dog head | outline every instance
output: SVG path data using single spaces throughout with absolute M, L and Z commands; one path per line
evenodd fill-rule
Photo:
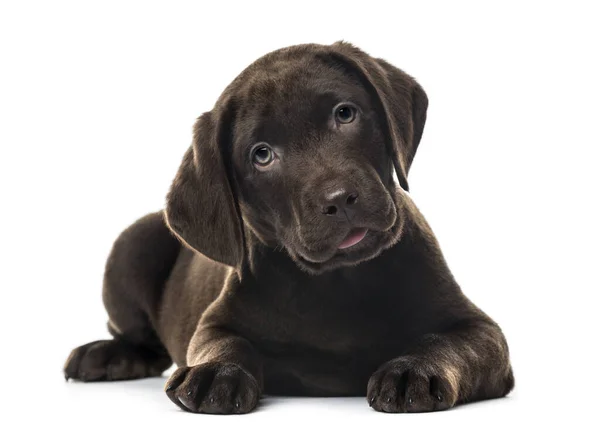
M 374 58 L 349 44 L 341 42 L 330 46 L 300 45 L 275 51 L 259 59 L 242 72 L 224 91 L 212 111 L 203 114 L 195 124 L 193 143 L 185 156 L 167 197 L 166 218 L 170 229 L 190 247 L 214 260 L 236 267 L 241 265 L 246 254 L 246 239 L 250 232 L 263 244 L 286 250 L 302 269 L 315 273 L 371 259 L 399 240 L 404 220 L 402 198 L 394 181 L 394 171 L 402 189 L 408 191 L 407 175 L 424 129 L 428 101 L 423 89 L 411 77 L 383 60 Z

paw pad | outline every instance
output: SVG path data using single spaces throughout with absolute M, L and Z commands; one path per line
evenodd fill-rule
M 445 373 L 449 368 L 442 368 L 432 361 L 426 359 L 404 358 L 400 357 L 385 364 L 373 374 L 369 381 L 367 395 L 369 405 L 378 411 L 387 412 L 423 412 L 443 410 L 455 405 L 453 399 L 443 397 L 457 394 L 453 386 L 456 381 L 450 381 Z M 453 378 L 459 380 L 458 369 L 453 369 L 457 374 Z

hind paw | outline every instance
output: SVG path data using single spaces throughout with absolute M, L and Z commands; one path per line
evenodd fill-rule
M 79 347 L 73 350 L 66 361 L 64 368 L 65 379 L 77 379 L 85 382 L 125 380 L 156 376 L 160 376 L 172 363 L 168 355 L 157 353 L 144 347 L 136 346 L 121 340 L 99 340 Z

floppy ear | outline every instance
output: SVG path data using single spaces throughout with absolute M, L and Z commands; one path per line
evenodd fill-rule
M 402 103 L 399 99 L 405 96 L 408 90 L 408 99 L 411 105 L 411 110 L 412 128 L 408 127 L 404 124 L 404 120 L 396 117 L 394 123 L 404 134 L 406 142 L 401 156 L 403 160 L 402 164 L 405 171 L 405 176 L 407 176 L 414 157 L 422 137 L 426 121 L 428 104 L 428 99 L 426 94 L 422 87 L 410 76 L 382 59 L 376 59 L 377 63 L 384 69 L 390 84 L 391 90 L 391 94 L 386 94 L 387 103 L 388 107 L 392 107 L 391 117 L 394 118 L 394 113 L 400 113 L 402 110 L 395 110 L 397 104 Z M 403 127 L 408 131 L 402 131 Z
M 238 206 L 231 187 L 224 156 L 227 136 L 224 116 L 217 114 L 213 111 L 202 114 L 194 126 L 193 143 L 186 153 L 168 194 L 165 212 L 167 224 L 174 233 L 188 246 L 214 260 L 238 268 L 243 260 L 244 245 L 242 224 Z M 220 117 L 220 122 L 215 121 L 215 117 Z
M 375 59 L 352 45 L 344 42 L 339 42 L 332 45 L 336 59 L 350 66 L 364 85 L 376 96 L 383 112 L 389 133 L 389 137 L 394 164 L 400 185 L 404 190 L 408 191 L 408 173 L 422 136 L 426 120 L 428 101 L 426 94 L 420 85 L 410 76 L 382 59 Z

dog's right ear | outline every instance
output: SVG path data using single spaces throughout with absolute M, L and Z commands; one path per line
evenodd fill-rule
M 168 194 L 165 212 L 165 218 L 169 227 L 186 245 L 214 260 L 238 268 L 243 260 L 244 245 L 242 223 L 238 206 L 231 187 L 225 160 L 225 149 L 229 146 L 223 141 L 228 140 L 226 120 L 223 114 L 215 114 L 215 110 L 202 114 L 195 124 L 193 143 L 186 153 Z

